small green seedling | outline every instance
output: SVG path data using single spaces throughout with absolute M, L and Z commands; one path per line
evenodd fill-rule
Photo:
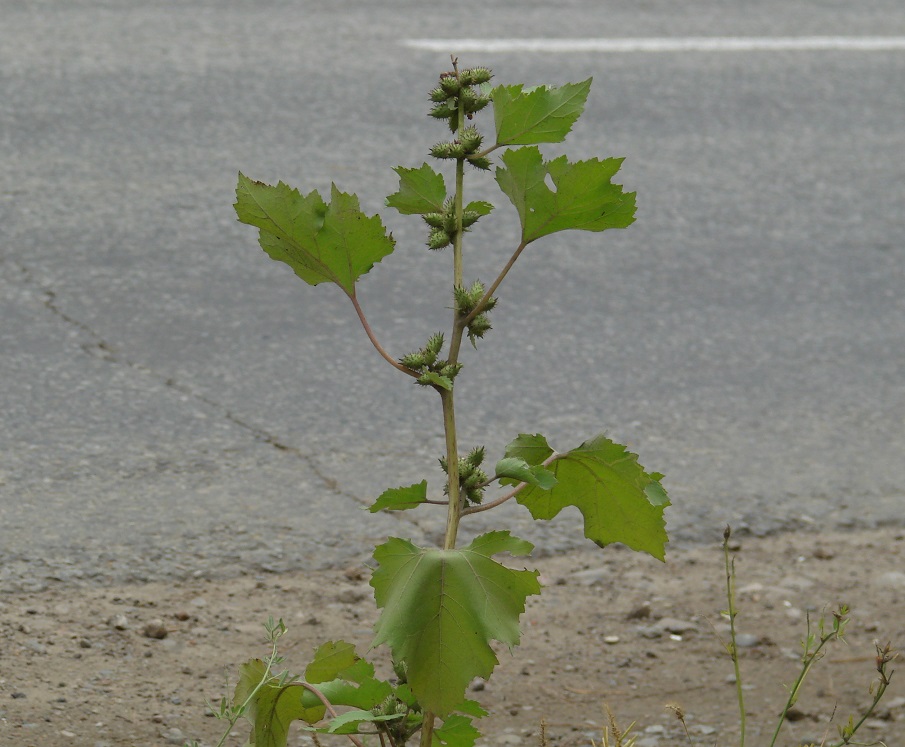
M 536 519 L 554 519 L 565 507 L 574 506 L 584 515 L 584 536 L 601 547 L 618 542 L 663 560 L 667 538 L 663 513 L 669 502 L 659 474 L 646 471 L 627 447 L 599 434 L 564 452 L 555 450 L 541 434 L 517 434 L 497 461 L 487 462 L 483 444 L 459 451 L 454 400 L 458 379 L 468 373 L 459 357 L 463 338 L 477 348 L 491 329 L 490 318 L 503 280 L 528 247 L 559 231 L 625 228 L 635 220 L 635 196 L 612 182 L 623 161 L 619 157 L 570 162 L 565 155 L 546 161 L 537 145 L 562 142 L 582 113 L 592 80 L 556 86 L 491 85 L 492 71 L 481 67 L 460 69 L 455 59 L 430 93 L 430 116 L 447 126 L 452 138 L 432 146 L 429 154 L 452 173 L 452 187 L 433 166 L 398 167 L 399 189 L 386 199 L 387 206 L 424 222 L 428 250 L 446 250 L 452 266 L 448 302 L 453 308 L 449 334 L 429 334 L 421 348 L 395 358 L 380 343 L 359 301 L 358 284 L 371 268 L 394 251 L 395 242 L 379 217 L 362 213 L 357 196 L 332 187 L 328 202 L 316 190 L 305 195 L 281 182 L 273 187 L 239 174 L 236 208 L 239 220 L 258 229 L 261 248 L 310 285 L 333 284 L 349 299 L 371 343 L 386 363 L 439 399 L 446 447 L 441 459 L 442 488 L 429 491 L 428 480 L 387 490 L 377 497 L 370 511 L 436 510 L 441 503 L 447 514 L 444 541 L 441 547 L 422 547 L 396 536 L 375 548 L 371 584 L 380 613 L 371 647 L 387 647 L 395 675 L 386 680 L 347 642 L 333 641 L 322 644 L 301 676 L 272 673 L 274 660 L 254 660 L 242 666 L 233 704 L 227 710 L 232 728 L 237 711 L 253 723 L 249 744 L 258 747 L 284 747 L 292 721 L 317 734 L 346 735 L 358 746 L 362 735 L 377 735 L 382 746 L 400 747 L 419 734 L 421 747 L 470 747 L 479 735 L 473 721 L 487 713 L 465 694 L 474 677 L 489 678 L 498 662 L 492 642 L 515 646 L 520 640 L 519 620 L 529 596 L 541 593 L 537 571 L 508 567 L 494 558 L 501 553 L 525 557 L 534 547 L 503 529 L 483 534 L 464 546 L 456 545 L 460 523 L 515 498 Z M 488 201 L 465 201 L 465 170 L 477 176 L 491 175 L 517 212 L 521 229 L 495 279 L 487 285 L 464 274 L 468 230 L 495 209 Z M 479 114 L 492 105 L 489 137 L 475 125 Z

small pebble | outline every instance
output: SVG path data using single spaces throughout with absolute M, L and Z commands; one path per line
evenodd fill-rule
M 348 588 L 341 591 L 336 597 L 338 602 L 346 604 L 355 604 L 364 600 L 366 596 L 365 592 L 358 588 Z
M 162 640 L 168 636 L 168 630 L 161 620 L 157 619 L 148 622 L 143 629 L 143 635 L 148 638 Z
M 612 579 L 614 574 L 611 569 L 607 567 L 600 567 L 571 573 L 572 578 L 580 584 L 584 586 L 594 586 L 602 584 Z
M 109 622 L 109 625 L 115 629 L 123 631 L 129 629 L 129 624 L 127 619 L 125 615 L 121 614 L 117 614 L 112 617 Z
M 697 626 L 693 623 L 673 618 L 664 618 L 656 623 L 656 627 L 662 631 L 674 634 L 681 634 L 696 630 Z
M 651 614 L 651 605 L 649 601 L 645 601 L 627 613 L 626 618 L 627 620 L 646 619 L 650 618 Z
M 161 734 L 168 744 L 176 744 L 180 745 L 184 743 L 185 737 L 182 731 L 176 727 L 172 727 Z

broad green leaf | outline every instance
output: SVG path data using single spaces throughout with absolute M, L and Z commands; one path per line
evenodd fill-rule
M 317 650 L 314 657 L 305 670 L 305 678 L 307 682 L 314 684 L 330 681 L 339 677 L 341 673 L 353 666 L 360 659 L 355 652 L 354 645 L 343 641 L 330 641 L 321 645 Z
M 458 705 L 455 709 L 456 712 L 470 716 L 474 718 L 482 718 L 487 716 L 488 712 L 477 701 L 469 699 Z
M 384 715 L 376 715 L 369 711 L 365 710 L 356 709 L 344 713 L 331 720 L 325 729 L 320 729 L 316 730 L 326 733 L 339 734 L 352 734 L 357 733 L 359 724 L 366 722 L 380 722 L 384 721 L 397 720 L 404 717 L 404 714 Z
M 484 201 L 474 201 L 467 204 L 464 209 L 466 211 L 473 211 L 483 216 L 488 214 L 495 208 L 491 203 Z
M 419 169 L 399 167 L 394 169 L 399 176 L 399 191 L 387 197 L 386 204 L 404 214 L 442 213 L 446 195 L 446 189 L 443 176 L 432 169 L 428 164 L 424 163 Z
M 259 228 L 259 244 L 271 258 L 288 264 L 300 278 L 313 285 L 328 281 L 336 283 L 350 296 L 354 295 L 354 283 L 385 256 L 393 252 L 395 241 L 384 227 L 379 216 L 368 217 L 360 209 L 357 196 L 340 192 L 334 184 L 331 188 L 331 202 L 326 204 L 316 190 L 305 196 L 281 182 L 274 186 L 252 180 L 239 173 L 235 211 L 240 221 Z
M 324 716 L 325 708 L 312 694 L 307 704 L 303 703 L 302 694 L 307 692 L 297 684 L 280 685 L 277 677 L 267 675 L 265 662 L 257 658 L 240 666 L 239 678 L 234 695 L 234 704 L 238 706 L 248 701 L 248 710 L 245 717 L 254 725 L 248 743 L 254 747 L 285 747 L 291 722 L 299 719 L 313 724 Z M 247 701 L 264 678 L 268 681 Z
M 390 489 L 383 492 L 369 508 L 370 512 L 375 513 L 382 510 L 405 510 L 413 508 L 425 502 L 427 498 L 427 480 L 422 480 L 421 482 L 410 486 Z
M 516 457 L 507 457 L 496 463 L 495 472 L 496 477 L 504 478 L 502 484 L 525 483 L 538 486 L 547 490 L 556 484 L 556 479 L 552 472 L 539 465 L 531 466 L 523 459 Z
M 392 694 L 392 687 L 388 682 L 366 676 L 360 677 L 356 682 L 352 674 L 359 666 L 360 662 L 344 673 L 343 677 L 326 683 L 320 683 L 315 686 L 332 704 L 352 707 L 367 710 L 375 707 Z M 317 697 L 308 692 L 303 698 L 306 704 L 309 696 Z
M 611 179 L 619 169 L 623 159 L 611 158 L 602 161 L 595 159 L 571 163 L 563 156 L 545 163 L 537 147 L 525 147 L 508 151 L 501 156 L 505 167 L 496 168 L 496 179 L 501 189 L 508 197 L 519 213 L 522 229 L 522 241 L 528 243 L 546 235 L 568 229 L 595 231 L 626 227 L 634 221 L 635 205 L 635 193 L 623 193 L 621 185 L 611 184 Z M 547 178 L 552 182 L 553 188 L 546 182 Z
M 550 490 L 529 486 L 516 494 L 516 500 L 528 508 L 535 519 L 551 519 L 567 506 L 576 506 L 584 516 L 584 535 L 601 546 L 618 542 L 663 560 L 667 541 L 663 512 L 669 501 L 659 481 L 663 475 L 645 472 L 637 460 L 637 456 L 604 436 L 599 436 L 560 456 L 548 466 L 559 482 Z
M 249 744 L 255 747 L 285 747 L 290 724 L 296 720 L 315 725 L 324 718 L 326 709 L 321 700 L 297 681 L 284 682 L 280 677 L 269 675 L 264 685 L 255 691 L 266 674 L 266 664 L 257 658 L 242 665 L 234 697 L 234 705 L 242 705 L 255 692 L 248 704 L 247 719 L 253 724 Z M 316 688 L 334 705 L 370 711 L 393 693 L 393 687 L 387 682 L 374 679 L 374 667 L 357 655 L 348 643 L 332 642 L 320 647 L 306 673 Z M 328 681 L 314 681 L 332 673 L 340 675 Z
M 509 569 L 489 557 L 498 552 L 521 554 L 531 551 L 531 544 L 513 537 L 506 531 L 490 533 L 477 538 L 466 548 L 455 550 L 423 549 L 404 539 L 393 538 L 375 549 L 374 556 L 380 565 L 371 578 L 378 607 L 383 611 L 376 625 L 373 646 L 388 643 L 395 659 L 406 663 L 409 686 L 424 710 L 445 716 L 462 704 L 468 683 L 476 676 L 488 678 L 498 661 L 490 643 L 492 639 L 511 646 L 518 644 L 520 634 L 518 624 L 527 596 L 541 592 L 536 571 Z
M 472 747 L 481 735 L 477 728 L 472 724 L 472 720 L 466 716 L 456 714 L 449 716 L 444 720 L 442 725 L 434 729 L 432 736 L 432 747 Z
M 492 94 L 498 145 L 523 145 L 562 142 L 583 111 L 592 80 L 590 78 L 582 82 L 565 84 L 561 86 L 546 86 L 524 89 L 522 85 L 500 86 L 494 88 Z
M 540 434 L 520 434 L 508 444 L 505 450 L 505 456 L 524 460 L 528 464 L 532 466 L 540 465 L 551 456 L 554 452 L 548 443 L 545 437 Z

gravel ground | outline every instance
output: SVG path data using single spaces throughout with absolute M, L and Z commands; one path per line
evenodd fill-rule
M 213 746 L 223 725 L 209 715 L 205 702 L 218 702 L 240 662 L 265 653 L 261 623 L 268 615 L 283 616 L 289 628 L 283 647 L 290 669 L 302 671 L 313 649 L 326 640 L 345 638 L 366 651 L 375 614 L 365 566 L 355 565 L 343 570 L 283 573 L 250 573 L 226 579 L 198 578 L 162 583 L 99 585 L 86 581 L 51 582 L 45 590 L 0 594 L 0 743 L 12 747 L 115 747 L 178 744 L 191 737 Z M 725 636 L 722 552 L 716 544 L 673 549 L 665 565 L 622 549 L 588 550 L 526 561 L 540 570 L 546 588 L 540 598 L 532 598 L 523 620 L 523 643 L 511 654 L 501 649 L 499 666 L 488 683 L 473 683 L 474 694 L 491 713 L 482 724 L 484 745 L 538 744 L 542 719 L 549 743 L 564 747 L 599 742 L 608 704 L 623 727 L 636 720 L 637 747 L 668 747 L 688 743 L 679 723 L 664 704 L 679 704 L 685 711 L 691 743 L 703 747 L 737 744 L 738 718 L 731 664 L 717 638 Z M 841 601 L 852 607 L 847 646 L 838 644 L 814 670 L 778 745 L 798 745 L 835 735 L 835 725 L 869 702 L 868 687 L 875 675 L 875 642 L 901 644 L 905 637 L 905 532 L 887 528 L 868 531 L 787 533 L 767 537 L 739 536 L 737 554 L 740 644 L 750 744 L 767 744 L 785 695 L 783 685 L 796 677 L 801 639 L 808 623 Z M 905 745 L 905 693 L 895 677 L 885 702 L 864 728 L 865 743 Z M 225 744 L 241 745 L 248 731 L 243 725 Z M 293 732 L 289 745 L 309 745 L 308 737 Z

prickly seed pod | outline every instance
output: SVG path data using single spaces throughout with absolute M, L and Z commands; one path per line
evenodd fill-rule
M 451 236 L 454 236 L 457 230 L 457 224 L 454 210 L 444 215 L 443 229 Z
M 483 157 L 471 157 L 467 160 L 471 165 L 480 170 L 488 171 L 492 168 L 492 163 L 489 158 L 481 156 Z
M 450 244 L 452 240 L 449 234 L 441 228 L 432 228 L 430 232 L 427 244 L 430 250 L 438 250 L 442 249 Z
M 460 82 L 464 85 L 478 85 L 484 83 L 489 82 L 492 77 L 492 73 L 490 69 L 483 67 L 464 69 L 460 73 Z
M 484 446 L 479 446 L 472 449 L 466 457 L 466 461 L 474 467 L 479 467 L 483 462 L 486 450 Z
M 458 363 L 456 364 L 449 364 L 442 367 L 439 372 L 441 375 L 451 379 L 454 379 L 461 370 L 463 364 Z
M 463 88 L 459 98 L 463 104 L 463 109 L 466 114 L 473 114 L 483 109 L 490 101 L 490 97 L 478 94 L 472 88 Z
M 453 291 L 455 304 L 455 308 L 459 314 L 466 315 L 474 308 L 476 301 L 471 293 L 461 286 L 456 286 Z
M 486 315 L 482 313 L 476 316 L 469 325 L 469 333 L 474 335 L 477 337 L 482 337 L 484 333 L 492 328 Z
M 407 683 L 407 665 L 405 661 L 401 661 L 393 660 L 392 664 L 394 673 L 400 685 Z
M 482 313 L 475 317 L 468 326 L 467 333 L 470 341 L 475 348 L 476 346 L 476 340 L 481 338 L 492 328 L 486 315 Z
M 478 505 L 482 503 L 483 497 L 483 489 L 471 491 L 466 491 L 465 495 L 465 499 L 467 503 L 474 505 Z
M 396 714 L 396 706 L 397 700 L 395 696 L 391 695 L 386 697 L 383 701 L 371 709 L 371 713 L 376 716 L 391 716 Z
M 441 213 L 427 213 L 422 215 L 423 220 L 430 226 L 434 228 L 443 228 L 445 215 Z
M 483 139 L 483 137 L 479 131 L 474 127 L 468 127 L 463 129 L 459 137 L 459 140 L 465 148 L 466 154 L 473 154 L 479 149 Z
M 465 157 L 465 150 L 462 144 L 454 141 L 455 142 L 444 142 L 438 143 L 431 148 L 430 153 L 431 156 L 439 159 L 457 159 Z
M 493 73 L 489 68 L 483 67 L 469 68 L 469 73 L 471 78 L 476 85 L 487 83 L 493 78 Z
M 467 211 L 463 211 L 462 224 L 463 228 L 467 228 L 471 226 L 479 220 L 481 216 L 481 214 L 475 211 L 469 211 L 465 210 Z
M 454 100 L 437 103 L 429 112 L 429 116 L 439 119 L 448 119 L 452 117 L 457 117 L 458 113 L 457 105 Z
M 432 102 L 437 103 L 443 103 L 447 101 L 451 96 L 445 92 L 442 87 L 438 86 L 430 91 L 429 97 Z
M 466 490 L 472 490 L 488 480 L 486 473 L 479 469 L 473 469 L 469 475 L 463 480 L 462 485 Z
M 412 370 L 419 370 L 426 365 L 423 354 L 420 352 L 415 353 L 411 353 L 401 358 L 400 361 L 403 365 Z
M 440 77 L 439 83 L 439 87 L 450 97 L 458 95 L 462 87 L 460 82 L 454 74 L 445 74 Z
M 439 332 L 432 335 L 428 340 L 425 346 L 424 351 L 425 354 L 430 357 L 429 363 L 431 364 L 435 361 L 436 357 L 442 349 L 445 340 L 443 333 Z

